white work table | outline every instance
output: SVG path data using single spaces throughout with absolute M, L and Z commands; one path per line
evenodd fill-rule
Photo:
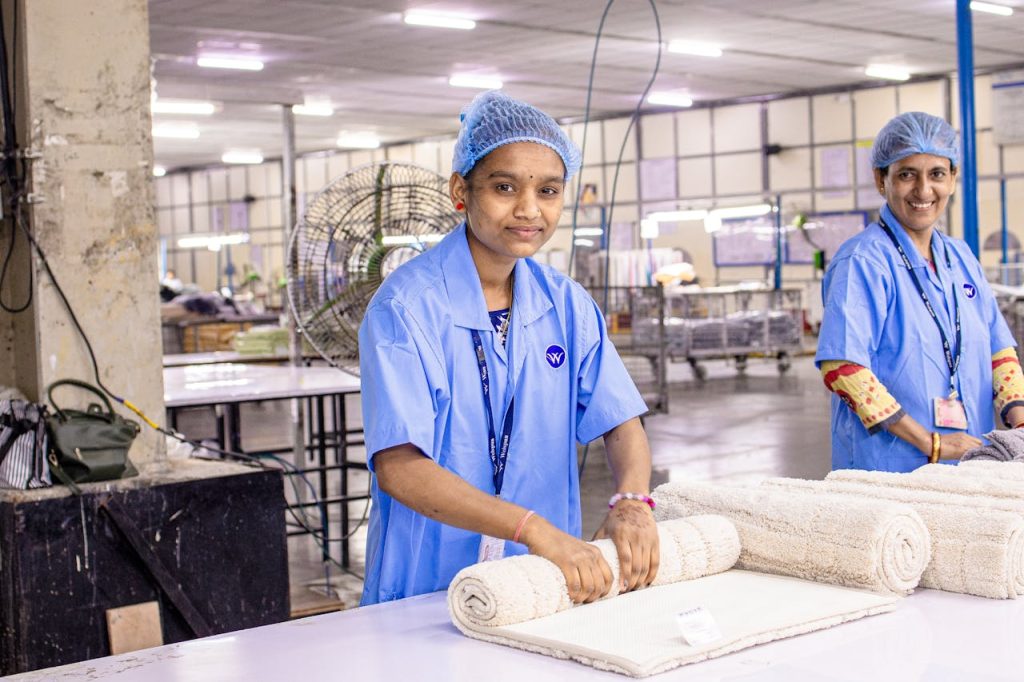
M 250 682 L 299 680 L 303 682 L 449 680 L 472 682 L 523 682 L 631 679 L 578 664 L 465 638 L 449 621 L 443 592 L 372 607 L 314 617 L 16 676 L 12 680 L 73 682 L 111 679 L 116 682 Z M 1020 644 L 1024 623 L 1024 601 L 997 601 L 921 589 L 900 603 L 896 612 L 858 620 L 833 628 L 756 647 L 647 678 L 660 682 L 855 682 L 965 682 L 991 682 L 1024 679 L 1024 648 Z
M 244 364 L 240 362 L 167 367 L 163 369 L 165 405 L 170 409 L 194 406 L 207 406 L 234 403 L 355 393 L 360 391 L 360 379 L 334 367 L 302 367 Z

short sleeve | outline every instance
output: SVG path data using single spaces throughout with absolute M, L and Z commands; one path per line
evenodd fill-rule
M 815 362 L 820 366 L 821 362 L 829 360 L 843 360 L 869 368 L 873 365 L 872 360 L 880 345 L 888 308 L 888 293 L 891 287 L 891 281 L 886 270 L 864 257 L 851 256 L 833 262 L 823 284 L 823 296 L 824 310 Z
M 586 298 L 578 304 L 581 348 L 584 355 L 579 369 L 576 429 L 577 440 L 581 443 L 587 443 L 625 422 L 646 412 L 647 407 L 613 344 L 607 335 L 604 319 L 590 295 L 582 294 Z
M 362 413 L 368 464 L 373 471 L 373 456 L 382 450 L 409 443 L 434 459 L 435 425 L 437 410 L 435 395 L 429 379 L 438 363 L 427 341 L 419 330 L 419 326 L 406 309 L 393 299 L 373 304 L 367 311 L 359 331 Z

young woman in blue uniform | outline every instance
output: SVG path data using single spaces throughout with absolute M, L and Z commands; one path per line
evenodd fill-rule
M 466 221 L 436 246 L 391 273 L 372 300 L 360 330 L 362 394 L 366 444 L 373 481 L 363 605 L 445 589 L 458 570 L 477 561 L 531 551 L 559 565 L 574 601 L 587 602 L 605 595 L 612 585 L 610 569 L 597 551 L 582 541 L 576 445 L 603 436 L 617 488 L 599 536 L 612 538 L 618 550 L 625 590 L 644 587 L 654 579 L 658 564 L 658 542 L 649 499 L 650 452 L 639 418 L 647 409 L 608 337 L 601 314 L 590 296 L 573 280 L 529 258 L 555 233 L 570 178 L 580 167 L 579 151 L 549 116 L 496 90 L 478 96 L 463 113 L 450 182 L 451 199 Z
M 907 472 L 928 462 L 957 459 L 966 451 L 981 444 L 980 437 L 995 428 L 994 412 L 1011 428 L 1024 423 L 1024 383 L 1014 349 L 1015 343 L 975 256 L 963 241 L 943 234 L 936 228 L 955 189 L 959 149 L 958 135 L 944 120 L 917 111 L 896 116 L 880 132 L 871 151 L 877 188 L 886 201 L 878 220 L 841 246 L 828 268 L 823 285 L 825 307 L 816 359 L 829 389 L 835 394 L 832 400 L 832 469 L 850 468 Z

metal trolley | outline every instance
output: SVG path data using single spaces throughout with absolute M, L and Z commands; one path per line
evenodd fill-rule
M 792 355 L 802 352 L 803 320 L 803 287 L 790 287 L 779 289 L 736 287 L 713 287 L 715 288 L 669 290 L 664 294 L 662 314 L 643 319 L 633 327 L 634 344 L 643 345 L 659 338 L 663 339 L 667 360 L 688 362 L 698 379 L 704 379 L 707 373 L 700 361 L 708 359 L 733 359 L 739 372 L 745 371 L 749 357 L 775 357 L 779 373 L 784 373 L 790 368 Z
M 588 287 L 589 292 L 604 312 L 609 335 L 649 408 L 648 414 L 668 413 L 667 360 L 664 326 L 657 322 L 641 334 L 634 333 L 636 325 L 647 325 L 649 320 L 662 320 L 665 303 L 664 291 L 660 286 L 620 286 L 616 287 Z

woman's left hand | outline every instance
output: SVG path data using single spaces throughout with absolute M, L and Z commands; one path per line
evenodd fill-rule
M 655 580 L 659 565 L 659 540 L 656 526 L 652 512 L 646 502 L 634 500 L 620 500 L 608 514 L 603 523 L 594 536 L 594 540 L 608 538 L 612 540 L 616 547 L 620 566 L 620 591 L 625 592 L 648 586 Z

